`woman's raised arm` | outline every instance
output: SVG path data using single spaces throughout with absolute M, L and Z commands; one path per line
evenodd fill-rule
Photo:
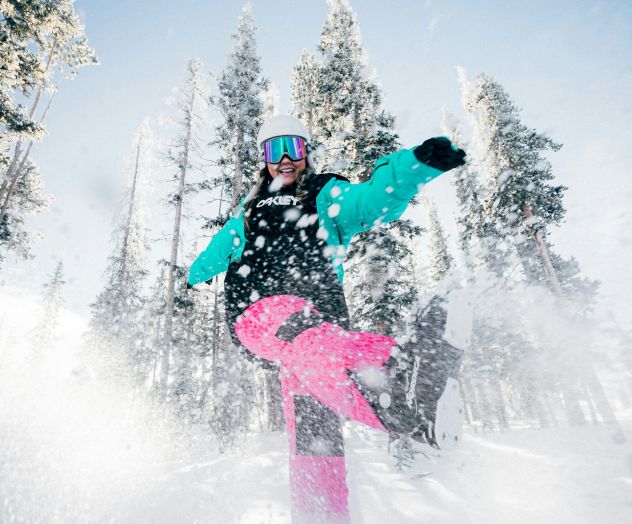
M 379 224 L 396 220 L 403 214 L 409 202 L 421 189 L 427 183 L 449 169 L 464 164 L 465 152 L 454 147 L 446 137 L 429 139 L 415 149 L 403 149 L 381 158 L 376 162 L 371 179 L 363 183 L 356 184 L 334 179 L 326 185 L 322 192 L 322 204 L 327 210 L 327 217 L 335 223 L 341 233 L 343 244 L 347 243 L 351 236 Z

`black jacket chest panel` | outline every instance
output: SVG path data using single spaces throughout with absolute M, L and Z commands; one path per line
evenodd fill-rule
M 245 229 L 246 242 L 241 261 L 250 260 L 253 256 L 260 259 L 259 265 L 269 258 L 271 263 L 278 262 L 278 258 L 284 258 L 291 266 L 294 259 L 309 259 L 313 265 L 320 266 L 324 265 L 329 266 L 329 256 L 326 252 L 326 244 L 318 235 L 319 222 L 316 201 L 317 196 L 333 175 L 312 175 L 297 190 L 294 186 L 272 193 L 264 189 L 261 195 L 250 207 L 245 218 L 247 225 Z
M 278 294 L 296 295 L 311 301 L 329 320 L 346 323 L 348 315 L 341 284 L 331 265 L 330 250 L 326 243 L 318 234 L 319 224 L 315 198 L 334 175 L 311 175 L 295 193 L 294 188 L 283 188 L 278 192 L 270 193 L 265 189 L 249 209 L 245 231 L 246 241 L 241 259 L 230 264 L 225 281 L 229 326 L 249 304 L 260 298 Z
M 329 174 L 322 174 L 309 176 L 300 187 L 283 188 L 277 192 L 268 192 L 265 188 L 257 200 L 250 208 L 245 219 L 248 224 L 245 228 L 246 241 L 255 242 L 257 234 L 269 236 L 293 234 L 293 230 L 305 230 L 310 233 L 315 232 L 318 228 L 318 212 L 316 202 L 317 197 L 322 189 L 333 177 L 345 179 L 339 175 Z

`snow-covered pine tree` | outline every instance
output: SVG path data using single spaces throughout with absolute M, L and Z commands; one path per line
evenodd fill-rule
M 459 247 L 464 256 L 467 266 L 471 268 L 473 263 L 472 256 L 473 245 L 482 233 L 482 223 L 485 219 L 480 198 L 481 190 L 479 185 L 477 172 L 472 168 L 474 159 L 469 149 L 469 145 L 463 135 L 463 129 L 455 114 L 444 108 L 442 112 L 441 128 L 444 134 L 458 147 L 468 152 L 468 161 L 465 165 L 453 170 L 452 180 L 455 187 L 458 208 L 456 220 Z
M 175 300 L 176 293 L 175 288 L 178 270 L 178 255 L 180 251 L 180 236 L 185 198 L 208 187 L 205 182 L 197 183 L 188 180 L 192 172 L 200 168 L 202 153 L 202 146 L 199 133 L 207 124 L 206 116 L 208 96 L 203 77 L 202 65 L 199 60 L 193 59 L 188 61 L 186 68 L 186 78 L 183 85 L 177 91 L 175 106 L 178 114 L 175 120 L 176 130 L 175 138 L 168 152 L 169 163 L 175 168 L 173 180 L 177 183 L 177 189 L 170 195 L 169 202 L 174 208 L 174 216 L 165 300 L 164 324 L 159 391 L 157 396 L 161 401 L 166 398 L 170 368 Z
M 479 182 L 480 163 L 473 144 L 468 143 L 465 139 L 461 125 L 455 115 L 444 109 L 441 123 L 442 131 L 455 144 L 468 152 L 468 164 L 453 171 L 452 180 L 455 187 L 458 210 L 456 218 L 460 250 L 464 258 L 470 284 L 475 290 L 492 288 L 484 293 L 475 292 L 474 319 L 471 343 L 464 356 L 461 369 L 460 379 L 468 422 L 487 428 L 509 426 L 509 412 L 517 412 L 525 419 L 537 418 L 542 426 L 550 424 L 546 413 L 538 397 L 544 388 L 538 388 L 532 375 L 535 350 L 523 334 L 516 332 L 515 325 L 496 314 L 498 301 L 497 293 L 506 300 L 507 281 L 502 278 L 508 265 L 507 253 L 493 223 L 489 219 L 482 195 L 484 191 Z M 507 392 L 513 393 L 519 405 L 510 410 L 505 405 L 509 403 Z M 470 87 L 461 69 L 460 74 L 465 94 Z
M 480 173 L 483 169 L 475 147 L 476 142 L 470 143 L 464 138 L 462 126 L 455 115 L 444 108 L 441 123 L 442 132 L 456 145 L 468 152 L 467 164 L 451 171 L 451 179 L 455 188 L 458 208 L 456 219 L 459 247 L 471 276 L 481 271 L 492 273 L 500 277 L 507 273 L 509 266 L 509 246 L 498 232 L 498 225 L 493 222 L 489 214 L 490 201 L 485 196 L 485 189 L 481 184 Z M 459 73 L 462 82 L 463 98 L 467 97 L 471 87 L 461 69 Z
M 259 149 L 256 143 L 256 137 L 266 110 L 271 111 L 276 102 L 269 96 L 274 90 L 262 73 L 261 61 L 257 53 L 255 35 L 256 29 L 251 12 L 251 5 L 247 2 L 239 16 L 236 33 L 232 35 L 235 45 L 228 62 L 218 79 L 218 95 L 211 98 L 211 105 L 219 111 L 221 122 L 215 129 L 215 138 L 212 143 L 219 148 L 218 165 L 220 169 L 219 184 L 222 188 L 222 197 L 228 199 L 229 207 L 217 216 L 207 220 L 207 227 L 211 229 L 221 226 L 258 177 L 259 167 Z M 228 331 L 224 328 L 220 345 L 214 355 L 213 367 L 214 385 L 214 430 L 224 447 L 231 445 L 239 433 L 247 430 L 254 405 L 256 382 L 277 383 L 278 379 L 275 373 L 271 376 L 245 359 L 241 351 L 233 345 Z M 259 406 L 260 411 L 265 407 Z
M 468 423 L 480 425 L 484 428 L 507 427 L 509 423 L 508 411 L 505 405 L 506 378 L 510 370 L 515 370 L 513 364 L 529 345 L 526 339 L 511 332 L 511 327 L 503 319 L 491 318 L 494 308 L 489 306 L 496 298 L 494 293 L 486 294 L 482 304 L 476 301 L 471 343 L 464 356 L 461 368 L 460 379 Z M 488 277 L 499 283 L 507 264 L 502 247 L 498 245 L 498 237 L 485 212 L 485 203 L 481 197 L 483 191 L 479 183 L 477 154 L 464 137 L 462 126 L 454 114 L 444 108 L 441 123 L 442 131 L 454 144 L 468 152 L 468 164 L 453 170 L 452 179 L 455 189 L 458 209 L 456 219 L 459 247 L 464 259 L 470 285 L 476 289 L 476 280 L 483 281 L 482 286 L 489 285 Z M 464 91 L 469 87 L 462 71 L 460 71 Z M 480 294 L 475 293 L 476 299 L 480 301 Z
M 0 170 L 3 175 L 3 182 L 0 188 L 0 223 L 7 211 L 18 181 L 23 174 L 33 143 L 43 132 L 43 122 L 53 97 L 62 79 L 74 77 L 80 67 L 98 63 L 94 51 L 88 46 L 84 28 L 74 8 L 75 0 L 12 2 L 1 0 L 0 7 L 3 17 L 0 23 L 0 57 L 4 65 L 0 71 Z M 48 92 L 49 102 L 41 115 L 37 116 L 39 105 Z M 26 100 L 29 109 L 15 99 Z M 9 153 L 9 148 L 13 148 L 13 154 Z M 22 146 L 27 142 L 25 150 Z
M 346 0 L 331 0 L 329 12 L 322 31 L 319 45 L 320 65 L 309 55 L 303 55 L 293 74 L 293 92 L 299 96 L 294 101 L 295 112 L 312 122 L 314 143 L 322 146 L 318 159 L 320 170 L 336 172 L 348 177 L 352 182 L 363 182 L 370 177 L 374 163 L 382 156 L 398 149 L 398 138 L 394 130 L 394 118 L 382 108 L 381 90 L 366 65 L 367 61 L 355 14 Z M 356 326 L 390 334 L 398 334 L 417 295 L 409 265 L 405 262 L 412 254 L 408 241 L 421 230 L 407 221 L 398 222 L 358 235 L 350 249 L 346 289 Z M 309 96 L 317 89 L 311 101 Z
M 166 303 L 166 294 L 167 268 L 165 263 L 161 269 L 155 281 L 150 290 L 143 309 L 140 324 L 140 329 L 144 333 L 143 346 L 144 353 L 150 356 L 151 364 L 151 368 L 148 372 L 148 381 L 151 392 L 156 393 L 159 389 L 159 382 L 160 362 L 162 351 L 164 318 Z
M 558 225 L 564 217 L 565 211 L 562 200 L 565 187 L 551 184 L 553 177 L 551 167 L 544 155 L 546 151 L 557 151 L 562 146 L 548 137 L 526 126 L 521 122 L 519 109 L 499 83 L 485 74 L 479 74 L 465 101 L 465 109 L 471 116 L 484 160 L 486 195 L 489 204 L 486 209 L 490 219 L 497 227 L 499 235 L 510 239 L 516 248 L 528 280 L 549 285 L 560 292 L 558 277 L 550 265 L 549 254 L 545 243 L 548 230 L 551 226 Z
M 578 277 L 578 268 L 575 261 L 566 261 L 553 252 L 548 235 L 552 226 L 559 225 L 565 213 L 562 199 L 565 187 L 550 184 L 554 177 L 550 164 L 543 155 L 548 150 L 557 151 L 561 146 L 521 122 L 519 110 L 501 85 L 487 75 L 480 74 L 474 86 L 469 87 L 464 105 L 473 123 L 486 176 L 484 180 L 487 196 L 485 210 L 499 237 L 509 242 L 516 252 L 527 282 L 546 285 L 557 294 L 576 299 L 581 303 L 589 302 L 594 296 L 598 284 Z M 586 362 L 580 376 L 568 371 L 560 374 L 558 381 L 549 381 L 545 388 L 558 386 L 564 399 L 566 413 L 570 424 L 579 424 L 585 421 L 579 405 L 582 385 L 590 384 L 591 394 L 599 408 L 602 419 L 614 425 L 615 435 L 620 435 L 620 429 L 590 362 Z M 552 358 L 544 347 L 533 348 L 521 361 L 526 364 L 543 355 Z M 564 348 L 554 347 L 555 357 L 559 357 Z M 520 369 L 514 376 L 518 376 L 524 371 Z
M 482 136 L 487 137 L 482 143 L 483 148 L 491 153 L 487 155 L 491 166 L 488 200 L 491 204 L 488 214 L 494 222 L 503 226 L 505 231 L 511 235 L 528 281 L 547 286 L 580 304 L 591 305 L 600 283 L 580 276 L 580 267 L 575 259 L 565 259 L 555 252 L 550 237 L 551 228 L 560 224 L 566 212 L 563 202 L 564 187 L 549 184 L 554 178 L 550 162 L 543 156 L 546 150 L 556 151 L 562 146 L 521 123 L 519 111 L 501 85 L 484 74 L 478 77 L 471 99 L 472 111 L 477 114 Z
M 39 48 L 31 46 L 34 42 L 45 41 L 50 25 L 56 23 L 60 15 L 60 3 L 40 1 L 26 2 L 17 2 L 6 0 L 0 0 L 0 10 L 2 17 L 0 24 L 0 55 L 3 66 L 0 70 L 0 123 L 3 135 L 10 135 L 13 139 L 25 138 L 36 135 L 39 130 L 35 121 L 27 115 L 27 110 L 15 95 L 30 96 L 40 86 L 45 84 L 47 75 L 46 62 L 42 63 Z M 2 150 L 4 173 L 9 160 L 6 150 Z
M 311 137 L 311 144 L 314 149 L 318 148 L 322 142 L 322 132 L 316 124 L 321 121 L 322 117 L 319 113 L 321 109 L 319 98 L 321 91 L 321 66 L 314 54 L 306 51 L 301 56 L 291 72 L 290 87 L 292 101 L 293 105 L 292 112 L 295 116 L 303 121 L 307 127 Z
M 264 106 L 262 114 L 262 120 L 265 120 L 275 115 L 279 114 L 280 102 L 280 93 L 275 83 L 270 82 L 267 87 L 263 95 L 264 101 Z
M 209 351 L 212 346 L 213 332 L 211 328 L 213 311 L 210 296 L 206 291 L 187 291 L 186 286 L 187 272 L 182 268 L 178 268 L 176 275 L 175 295 L 173 316 L 172 355 L 172 378 L 168 384 L 167 400 L 173 412 L 183 424 L 200 423 L 204 407 L 201 403 L 203 389 L 207 384 L 203 375 L 205 367 L 204 362 L 209 356 Z
M 63 264 L 62 260 L 58 262 L 48 282 L 44 284 L 44 291 L 42 299 L 42 306 L 41 315 L 39 320 L 32 332 L 32 339 L 34 354 L 35 356 L 49 350 L 55 341 L 56 337 L 56 330 L 59 320 L 59 311 L 63 304 L 63 299 L 61 293 L 62 289 L 66 282 L 64 279 Z
M 129 178 L 113 235 L 114 246 L 104 273 L 106 284 L 91 306 L 92 314 L 88 331 L 84 338 L 93 369 L 104 379 L 110 381 L 133 381 L 137 387 L 143 385 L 152 366 L 152 355 L 148 353 L 141 321 L 146 301 L 143 294 L 143 287 L 148 271 L 149 240 L 146 223 L 145 196 L 150 183 L 152 168 L 152 134 L 148 122 L 144 121 L 133 140 L 133 145 L 126 170 Z
M 363 110 L 366 56 L 362 46 L 356 16 L 346 0 L 330 0 L 328 14 L 322 30 L 318 49 L 321 63 L 319 73 L 317 102 L 320 107 L 314 122 L 314 136 L 317 142 L 327 145 L 319 161 L 322 172 L 339 172 L 353 179 L 360 178 L 348 166 L 352 159 L 346 153 L 354 150 L 356 145 L 355 124 Z M 307 108 L 302 108 L 299 112 L 305 114 Z M 368 170 L 372 166 L 361 166 Z
M 222 122 L 216 128 L 216 138 L 211 143 L 219 148 L 220 154 L 217 162 L 221 172 L 221 179 L 219 185 L 223 185 L 225 194 L 230 200 L 231 204 L 229 211 L 233 209 L 248 190 L 256 178 L 258 171 L 258 147 L 256 143 L 256 135 L 261 124 L 264 107 L 263 97 L 269 81 L 262 76 L 260 58 L 257 53 L 255 35 L 256 29 L 251 13 L 251 5 L 247 3 L 238 19 L 237 31 L 232 36 L 235 46 L 228 63 L 218 79 L 218 95 L 211 98 L 211 103 L 220 113 Z
M 431 283 L 435 284 L 443 280 L 453 266 L 453 258 L 449 253 L 445 234 L 438 215 L 436 202 L 427 194 L 424 200 L 428 213 L 428 226 L 427 228 L 430 260 L 429 277 Z
M 0 265 L 8 253 L 13 253 L 19 257 L 30 258 L 31 254 L 30 250 L 33 240 L 39 237 L 38 233 L 26 230 L 24 223 L 27 217 L 41 212 L 47 209 L 52 199 L 43 194 L 44 190 L 38 168 L 32 159 L 27 159 L 21 173 L 14 190 L 13 197 L 5 214 L 0 224 Z
M 480 182 L 479 172 L 483 171 L 484 154 L 477 150 L 478 142 L 467 143 L 461 125 L 455 115 L 444 109 L 441 125 L 443 132 L 457 145 L 468 152 L 468 163 L 454 171 L 452 179 L 455 186 L 458 209 L 456 220 L 459 237 L 459 246 L 464 258 L 471 287 L 475 289 L 486 289 L 485 293 L 475 293 L 474 320 L 471 344 L 463 359 L 460 378 L 468 422 L 487 428 L 508 426 L 510 413 L 525 420 L 537 419 L 542 427 L 551 423 L 539 397 L 547 391 L 543 384 L 536 385 L 536 376 L 531 373 L 537 352 L 525 335 L 517 330 L 515 324 L 497 314 L 504 300 L 509 300 L 511 284 L 505 277 L 508 273 L 509 261 L 508 246 L 488 213 L 489 201 L 484 198 L 485 191 Z M 463 70 L 459 69 L 464 106 L 473 90 Z M 511 411 L 507 406 L 512 398 L 517 398 Z M 471 123 L 476 131 L 476 120 Z

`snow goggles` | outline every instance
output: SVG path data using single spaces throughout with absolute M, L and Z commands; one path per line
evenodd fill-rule
M 284 155 L 286 154 L 294 161 L 301 160 L 306 157 L 306 142 L 304 138 L 297 136 L 280 136 L 267 140 L 264 144 L 264 157 L 266 162 L 273 164 L 279 163 Z

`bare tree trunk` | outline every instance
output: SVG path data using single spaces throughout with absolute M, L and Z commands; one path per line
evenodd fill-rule
M 208 380 L 200 396 L 199 407 L 201 411 L 205 408 L 210 389 L 213 388 L 215 390 L 217 383 L 216 379 L 217 359 L 219 350 L 220 334 L 220 324 L 218 298 L 218 283 L 216 279 L 215 286 L 215 293 L 213 311 L 212 338 L 210 355 L 211 353 L 211 360 L 210 365 L 204 365 L 203 372 L 203 377 L 206 373 L 210 374 Z M 215 392 L 214 390 L 212 397 L 215 397 Z
M 535 381 L 533 376 L 528 376 L 522 380 L 521 388 L 525 399 L 524 405 L 525 403 L 528 418 L 535 418 L 538 422 L 540 428 L 550 427 L 551 424 L 549 418 L 546 408 L 543 403 L 539 392 L 540 388 L 539 384 Z
M 505 404 L 504 396 L 498 379 L 494 378 L 491 382 L 491 387 L 494 397 L 494 406 L 496 415 L 499 422 L 500 429 L 509 429 L 509 425 L 508 420 Z
M 152 388 L 156 389 L 157 382 L 156 377 L 158 369 L 158 364 L 160 359 L 159 357 L 160 353 L 158 347 L 154 345 L 154 358 L 152 372 Z M 156 335 L 156 341 L 161 340 L 158 332 Z M 159 331 L 159 323 L 158 325 L 157 331 Z
M 4 203 L 5 197 L 9 185 L 13 180 L 13 175 L 15 167 L 22 152 L 21 146 L 23 145 L 21 140 L 16 143 L 14 150 L 14 154 L 12 159 L 3 177 L 2 185 L 0 187 L 0 197 Z M 3 214 L 0 218 L 0 221 L 3 216 Z
M 481 380 L 476 382 L 476 388 L 480 417 L 482 424 L 482 429 L 493 429 L 493 425 L 491 421 L 491 406 L 486 390 L 485 386 L 484 381 Z
M 18 151 L 21 146 L 21 141 L 16 146 L 16 152 L 7 172 L 0 193 L 2 196 L 2 205 L 0 209 L 0 223 L 1 223 L 5 215 L 15 188 L 20 177 L 23 172 L 30 154 L 34 141 L 30 140 L 27 148 L 20 162 L 19 166 L 15 168 L 21 149 Z M 43 122 L 54 98 L 54 94 L 50 99 L 40 119 L 40 124 Z
M 212 387 L 214 389 L 212 397 L 215 397 L 217 382 L 217 363 L 220 345 L 220 340 L 221 324 L 219 308 L 219 281 L 216 277 L 214 284 L 214 296 L 212 330 L 211 355 L 211 359 L 209 380 L 207 386 L 202 393 L 200 401 L 200 410 L 205 406 L 209 391 Z M 220 194 L 218 216 L 221 216 L 222 208 L 224 187 L 222 186 Z
M 568 378 L 560 377 L 560 386 L 562 394 L 565 413 L 569 424 L 573 426 L 582 425 L 586 425 L 586 419 L 579 403 L 575 382 L 572 377 Z
M 15 146 L 13 157 L 4 175 L 2 185 L 0 188 L 0 195 L 3 200 L 2 211 L 0 211 L 0 224 L 4 217 L 16 179 L 19 177 L 20 169 L 16 170 L 17 164 L 22 151 L 22 140 L 18 140 Z M 45 88 L 41 86 L 37 90 L 36 95 L 28 115 L 29 120 L 32 120 L 34 116 Z M 54 39 L 46 63 L 45 72 L 49 71 L 55 51 L 58 42 Z M 40 120 L 40 125 L 43 121 L 54 96 L 53 94 L 46 109 Z M 25 159 L 33 143 L 32 139 L 27 152 Z M 21 164 L 24 164 L 25 158 Z M 9 190 L 9 184 L 12 188 Z
M 264 370 L 265 383 L 267 395 L 268 413 L 268 429 L 271 431 L 278 431 L 284 429 L 284 419 L 283 404 L 280 379 L 279 374 L 279 370 L 275 369 L 271 370 Z
M 254 392 L 255 405 L 259 429 L 259 433 L 263 433 L 266 426 L 264 423 L 264 418 L 269 419 L 269 409 L 266 409 L 264 414 L 264 407 L 269 408 L 269 405 L 267 395 L 267 391 L 265 371 L 261 369 L 261 373 L 255 374 Z
M 591 421 L 594 425 L 599 425 L 599 422 L 596 409 L 587 384 L 585 380 L 581 380 L 581 386 L 584 397 L 587 404 L 590 417 Z
M 459 378 L 459 382 L 462 394 L 463 404 L 464 408 L 465 422 L 466 424 L 471 425 L 474 419 L 479 417 L 478 416 L 476 409 L 474 393 L 469 382 L 463 378 Z
M 625 443 L 627 439 L 620 424 L 617 419 L 600 382 L 594 370 L 591 365 L 585 377 L 586 383 L 595 403 L 595 407 L 605 423 L 613 429 L 612 437 L 615 442 L 620 443 Z
M 142 128 L 141 130 L 137 145 L 135 160 L 135 165 L 129 205 L 125 231 L 123 242 L 123 253 L 126 254 L 128 250 L 129 237 L 134 211 L 135 197 L 139 172 L 139 162 L 143 136 L 142 135 Z
M 550 398 L 550 393 L 544 393 L 541 398 L 542 404 L 545 410 L 545 412 L 553 427 L 558 427 L 558 420 L 555 411 L 551 405 Z
M 162 402 L 166 398 L 173 330 L 173 317 L 175 297 L 175 273 L 177 262 L 178 249 L 184 193 L 185 181 L 188 165 L 189 150 L 191 141 L 193 120 L 193 111 L 195 99 L 195 90 L 192 89 L 188 109 L 186 125 L 186 135 L 183 154 L 180 163 L 180 170 L 178 192 L 176 198 L 176 206 L 171 248 L 166 297 L 165 317 L 160 379 L 161 389 L 159 398 Z
M 243 147 L 244 137 L 244 132 L 240 127 L 237 132 L 237 140 L 236 147 L 237 153 L 235 157 L 235 173 L 233 179 L 234 188 L 233 189 L 231 203 L 231 210 L 236 207 L 240 200 L 243 189 L 243 167 L 240 153 Z
M 561 296 L 562 294 L 562 289 L 553 266 L 546 246 L 539 231 L 534 234 L 534 239 L 543 262 L 544 269 L 555 292 Z M 533 217 L 531 209 L 529 205 L 525 203 L 524 208 L 525 216 L 529 219 Z

